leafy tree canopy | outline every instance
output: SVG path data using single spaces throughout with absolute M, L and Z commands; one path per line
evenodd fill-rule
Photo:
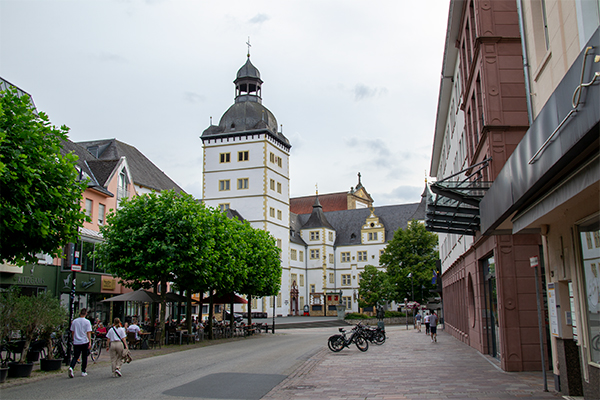
M 36 113 L 28 96 L 19 97 L 15 88 L 0 93 L 0 228 L 1 245 L 0 254 L 1 261 L 22 265 L 28 262 L 37 262 L 35 253 L 44 253 L 57 255 L 61 248 L 68 243 L 76 241 L 79 235 L 78 228 L 82 226 L 85 216 L 80 207 L 82 195 L 87 183 L 78 180 L 79 175 L 75 167 L 78 157 L 71 153 L 61 156 L 62 141 L 67 139 L 68 128 L 64 126 L 58 129 L 50 125 L 47 115 L 42 112 Z
M 390 300 L 392 296 L 392 289 L 386 272 L 371 265 L 367 265 L 362 273 L 360 273 L 359 302 L 360 307 L 376 306 Z
M 439 257 L 437 249 L 438 239 L 436 234 L 427 231 L 422 223 L 415 220 L 409 222 L 406 229 L 398 229 L 395 233 L 393 239 L 389 242 L 380 258 L 380 264 L 387 267 L 388 278 L 393 290 L 390 300 L 398 302 L 403 302 L 405 298 L 423 303 L 423 300 L 429 297 L 429 290 L 435 288 L 431 283 L 436 261 Z

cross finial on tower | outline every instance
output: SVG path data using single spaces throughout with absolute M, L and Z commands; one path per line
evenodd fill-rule
M 358 172 L 358 180 L 359 186 L 361 183 L 361 174 L 362 173 Z
M 250 42 L 250 38 L 248 35 L 248 41 L 246 43 L 248 47 L 248 51 L 247 56 L 249 59 L 250 55 L 250 49 L 251 45 Z

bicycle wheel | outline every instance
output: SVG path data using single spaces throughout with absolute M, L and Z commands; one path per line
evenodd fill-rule
M 373 341 L 371 341 L 377 345 L 381 345 L 385 342 L 386 338 L 385 333 L 384 331 L 379 331 L 374 334 L 374 336 Z
M 357 335 L 354 341 L 358 349 L 363 352 L 367 351 L 369 346 L 368 341 L 361 335 Z
M 92 360 L 94 362 L 99 359 L 101 352 L 102 348 L 101 343 L 101 341 L 94 341 L 90 352 L 90 356 Z
M 343 342 L 343 338 L 339 335 L 334 335 L 328 339 L 328 346 L 330 350 L 334 352 L 338 352 L 342 350 L 344 346 Z

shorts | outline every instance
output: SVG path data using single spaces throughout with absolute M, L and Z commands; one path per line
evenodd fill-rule
M 437 327 L 435 326 L 430 326 L 430 330 L 431 334 L 436 334 L 437 332 Z

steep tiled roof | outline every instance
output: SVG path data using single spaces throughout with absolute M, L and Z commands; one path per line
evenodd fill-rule
M 73 153 L 78 156 L 77 166 L 89 177 L 88 187 L 104 193 L 110 196 L 114 195 L 104 187 L 105 180 L 98 179 L 98 172 L 90 163 L 94 161 L 94 157 L 83 147 L 67 139 L 62 141 L 61 155 L 64 155 L 68 153 Z
M 130 172 L 135 184 L 140 186 L 159 191 L 173 189 L 178 192 L 184 192 L 182 188 L 178 185 L 138 150 L 132 146 L 114 139 L 108 139 L 104 140 L 80 142 L 78 144 L 86 148 L 100 160 L 118 160 L 125 155 L 130 169 Z
M 320 228 L 324 227 L 332 230 L 334 229 L 328 221 L 323 210 L 319 200 L 321 199 L 317 196 L 314 202 L 312 212 L 309 217 L 307 221 L 302 225 L 302 229 L 313 228 Z
M 336 231 L 336 246 L 356 245 L 361 243 L 361 229 L 371 211 L 367 208 L 356 209 L 327 212 L 324 215 Z M 377 207 L 374 208 L 374 213 L 385 226 L 385 238 L 386 242 L 392 239 L 395 231 L 399 228 L 405 228 L 411 219 L 424 220 L 425 216 L 424 208 L 420 207 L 424 202 L 423 198 L 420 203 L 415 203 Z M 310 215 L 304 214 L 296 216 L 299 224 L 305 224 L 309 219 Z
M 323 208 L 324 212 L 347 210 L 347 192 L 339 192 L 337 193 L 332 193 L 319 195 L 319 200 Z M 302 197 L 290 198 L 290 212 L 297 214 L 311 214 L 313 210 L 313 206 L 315 202 L 316 195 L 306 196 Z

